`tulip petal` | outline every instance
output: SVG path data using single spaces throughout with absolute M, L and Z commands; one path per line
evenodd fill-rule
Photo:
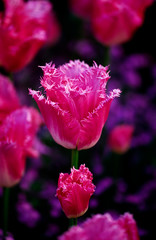
M 25 166 L 25 159 L 23 155 L 23 151 L 22 148 L 15 143 L 11 142 L 0 142 L 0 186 L 3 187 L 10 187 L 14 185 L 19 182 L 23 174 Z
M 0 122 L 10 113 L 16 109 L 20 107 L 20 103 L 16 92 L 14 87 L 11 81 L 6 77 L 0 74 Z
M 30 150 L 32 146 L 35 135 L 39 127 L 42 122 L 41 116 L 39 114 L 34 108 L 29 108 L 23 107 L 13 112 L 4 120 L 0 130 L 1 130 L 1 134 L 0 139 L 3 140 L 7 139 L 8 140 L 16 143 L 23 148 L 24 148 L 25 152 L 29 152 L 30 154 Z
M 86 119 L 81 120 L 81 126 L 80 133 L 78 138 L 77 147 L 78 150 L 87 149 L 95 145 L 99 138 L 100 138 L 102 131 L 102 129 L 107 119 L 111 103 L 114 97 L 118 97 L 120 94 L 120 90 L 114 90 L 114 91 L 110 93 L 110 95 L 107 99 L 107 100 L 102 101 L 96 109 L 85 118 Z
M 59 198 L 62 208 L 68 218 L 73 218 L 82 216 L 87 210 L 88 208 L 89 201 L 91 194 L 83 189 L 81 186 L 75 183 L 75 185 L 74 183 L 71 190 L 68 194 L 67 198 Z
M 71 114 L 67 111 L 63 110 L 55 103 L 47 99 L 45 99 L 43 95 L 39 95 L 41 94 L 37 91 L 29 90 L 31 95 L 33 96 L 37 103 L 39 107 L 44 119 L 47 126 L 54 140 L 59 144 L 67 148 L 71 149 L 76 148 L 76 144 L 78 135 L 79 133 L 80 125 L 77 119 L 72 118 Z
M 139 237 L 137 228 L 135 220 L 134 220 L 132 215 L 128 213 L 124 213 L 126 214 L 120 216 L 119 218 L 114 220 L 110 214 L 108 213 L 107 213 L 103 215 L 99 214 L 94 215 L 92 218 L 88 219 L 82 224 L 80 226 L 76 226 L 71 228 L 60 237 L 59 236 L 59 240 L 70 240 L 74 239 L 89 240 L 97 240 L 95 239 L 102 240 L 139 240 Z

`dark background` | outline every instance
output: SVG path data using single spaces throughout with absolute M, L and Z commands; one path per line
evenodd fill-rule
M 110 87 L 121 87 L 122 93 L 119 101 L 120 105 L 120 111 L 115 112 L 115 107 L 112 105 L 108 119 L 105 126 L 100 140 L 93 148 L 79 152 L 80 163 L 85 163 L 93 173 L 94 177 L 94 183 L 97 188 L 95 193 L 90 203 L 90 207 L 87 213 L 79 219 L 79 223 L 92 216 L 93 214 L 110 212 L 115 218 L 127 211 L 132 213 L 137 223 L 141 240 L 156 240 L 155 224 L 156 206 L 156 160 L 155 115 L 156 99 L 155 95 L 156 91 L 156 49 L 155 45 L 156 41 L 155 27 L 156 19 L 156 2 L 151 7 L 147 9 L 143 26 L 138 29 L 130 41 L 120 46 L 114 47 L 110 50 L 110 72 L 112 84 Z M 58 177 L 60 172 L 69 172 L 70 166 L 70 150 L 65 149 L 55 143 L 44 125 L 39 131 L 38 136 L 45 145 L 49 147 L 49 154 L 43 153 L 39 160 L 28 159 L 27 162 L 26 174 L 32 170 L 36 175 L 32 181 L 30 181 L 29 188 L 25 189 L 22 184 L 28 181 L 26 176 L 19 185 L 11 189 L 9 211 L 9 230 L 13 235 L 16 240 L 36 239 L 40 240 L 57 239 L 58 236 L 68 229 L 69 223 L 64 214 L 55 195 Z M 33 61 L 24 69 L 14 75 L 14 83 L 18 91 L 20 97 L 24 104 L 33 105 L 37 107 L 34 101 L 28 94 L 28 88 L 38 89 L 39 81 L 42 72 L 37 66 L 53 61 L 58 66 L 67 62 L 72 59 L 78 59 L 83 60 L 89 64 L 92 64 L 94 59 L 99 64 L 105 64 L 107 51 L 106 47 L 96 41 L 91 31 L 89 23 L 75 16 L 70 10 L 69 3 L 66 1 L 56 0 L 52 1 L 54 9 L 60 23 L 62 33 L 58 42 L 53 46 L 49 46 L 42 48 Z M 122 155 L 115 154 L 109 148 L 107 144 L 107 138 L 111 128 L 120 123 L 128 123 L 135 126 L 135 131 L 129 151 Z M 127 80 L 126 75 L 129 70 L 140 76 L 141 82 L 137 85 L 133 84 L 133 79 Z M 23 197 L 30 207 L 23 207 L 22 213 L 23 219 L 21 220 L 18 208 Z M 126 113 L 134 113 L 134 119 L 124 116 L 121 106 L 124 107 Z M 77 48 L 79 42 L 85 42 L 85 47 Z M 29 223 L 34 218 L 34 226 L 30 228 Z M 147 59 L 147 64 L 141 64 L 142 59 Z M 89 44 L 88 53 L 84 51 Z M 142 101 L 140 105 L 138 100 L 142 96 Z M 139 65 L 134 67 L 134 61 Z M 2 228 L 2 221 L 0 221 L 0 228 Z M 145 135 L 149 137 L 144 140 Z M 48 193 L 43 193 L 45 189 Z M 2 197 L 0 201 L 2 207 Z M 36 215 L 36 211 L 40 216 Z

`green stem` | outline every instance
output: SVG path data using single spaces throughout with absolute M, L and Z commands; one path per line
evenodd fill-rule
M 3 189 L 3 208 L 4 206 L 3 211 L 3 233 L 4 239 L 7 235 L 8 221 L 8 215 L 9 199 L 9 195 L 10 189 L 6 187 Z
M 70 221 L 70 227 L 78 225 L 77 224 L 77 218 L 72 218 L 68 221 Z
M 78 153 L 79 153 L 77 149 L 72 149 L 72 154 L 71 163 L 71 167 L 75 167 L 75 169 L 78 169 Z M 71 218 L 70 221 L 70 227 L 76 225 L 77 225 L 77 218 Z
M 78 168 L 78 150 L 76 149 L 72 149 L 72 153 L 71 166 L 72 168 L 74 166 L 77 170 Z
M 13 73 L 10 73 L 9 76 L 11 82 L 13 82 Z
M 110 49 L 109 47 L 105 47 L 104 52 L 104 56 L 103 65 L 105 66 L 110 65 L 110 51 L 109 53 Z

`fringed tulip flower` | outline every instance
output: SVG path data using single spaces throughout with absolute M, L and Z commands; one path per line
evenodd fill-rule
M 120 154 L 124 153 L 130 148 L 132 137 L 134 130 L 134 126 L 126 124 L 121 124 L 123 125 L 119 125 L 112 129 L 112 130 L 109 135 L 108 140 L 108 144 L 109 146 L 112 150 L 113 151 Z
M 90 18 L 91 12 L 91 0 L 70 0 L 70 7 L 71 9 L 76 15 L 85 19 Z
M 13 85 L 10 80 L 6 77 L 0 74 L 0 123 L 5 119 L 7 115 L 11 113 L 13 111 L 21 107 L 21 105 L 17 96 L 17 94 Z
M 41 81 L 41 85 L 44 87 L 47 97 L 43 95 L 38 91 L 30 90 L 30 94 L 34 97 L 39 107 L 48 128 L 54 140 L 59 144 L 70 149 L 87 149 L 95 145 L 99 139 L 104 125 L 107 119 L 112 100 L 120 95 L 120 89 L 115 89 L 107 95 L 106 92 L 106 85 L 109 78 L 108 67 L 98 66 L 95 64 L 91 67 L 87 64 L 78 60 L 75 60 L 68 63 L 57 68 L 51 64 L 47 64 L 43 67 L 44 75 Z
M 93 33 L 97 39 L 99 41 L 103 44 L 109 46 L 123 43 L 131 39 L 136 30 L 143 24 L 145 12 L 146 8 L 151 5 L 154 1 L 152 0 L 99 0 L 95 0 L 93 1 L 92 2 L 92 17 L 91 17 Z
M 5 11 L 0 13 L 0 66 L 4 67 L 7 71 L 12 72 L 17 71 L 21 69 L 30 62 L 44 43 L 54 42 L 58 37 L 60 33 L 60 28 L 54 15 L 52 12 L 52 5 L 47 1 L 42 0 L 32 1 L 28 1 L 20 0 L 16 1 L 12 0 L 3 0 L 5 7 Z
M 58 184 L 57 192 L 57 196 L 61 204 L 62 208 L 64 212 L 68 218 L 76 218 L 81 216 L 87 211 L 89 202 L 91 196 L 94 192 L 95 191 L 95 187 L 93 183 L 92 182 L 92 178 L 93 180 L 92 174 L 89 170 L 89 169 L 84 166 L 86 165 L 81 165 L 79 169 L 72 168 L 70 174 L 66 173 L 66 174 L 61 173 L 59 177 Z
M 86 240 L 135 240 L 139 240 L 139 237 L 137 228 L 135 220 L 134 220 L 132 215 L 128 213 L 125 213 L 125 214 L 119 217 L 118 219 L 114 220 L 111 216 L 110 214 L 106 214 L 102 215 L 99 214 L 95 215 L 90 219 L 89 219 L 80 226 L 76 226 L 69 229 L 69 231 L 65 233 L 60 237 L 59 236 L 59 240 L 74 240 L 72 239 L 79 240 L 77 239 Z
M 25 160 L 27 156 L 33 156 L 37 154 L 33 146 L 33 141 L 36 133 L 41 123 L 41 118 L 39 114 L 35 109 L 31 108 L 26 108 L 26 107 L 14 111 L 9 115 L 6 118 L 3 122 L 0 128 L 0 187 L 10 187 L 14 185 L 19 182 L 24 172 L 25 168 Z

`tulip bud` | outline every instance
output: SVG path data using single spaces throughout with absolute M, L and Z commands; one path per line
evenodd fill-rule
M 95 187 L 92 181 L 93 178 L 91 173 L 87 167 L 86 169 L 85 165 L 81 165 L 79 169 L 72 168 L 70 174 L 66 173 L 65 174 L 61 173 L 59 177 L 58 183 L 57 194 L 56 194 L 61 204 L 62 208 L 64 212 L 68 218 L 76 218 L 81 216 L 87 211 L 90 197 L 91 197 L 95 190 Z
M 130 125 L 124 124 L 123 124 L 115 127 L 110 133 L 108 137 L 108 144 L 112 151 L 116 152 L 117 153 L 122 154 L 126 152 L 130 147 L 131 142 L 133 133 L 134 131 L 134 127 Z

